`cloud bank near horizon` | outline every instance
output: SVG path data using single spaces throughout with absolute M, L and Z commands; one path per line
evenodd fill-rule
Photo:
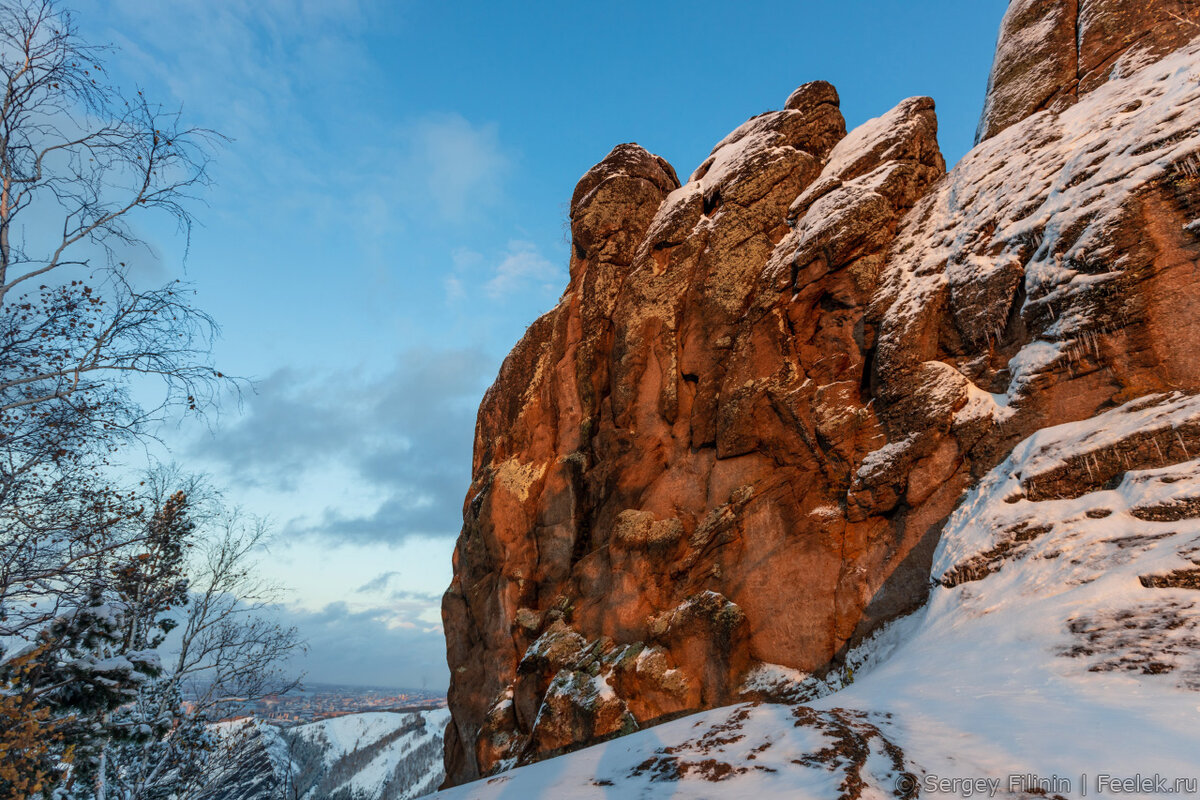
M 386 371 L 372 375 L 359 370 L 304 374 L 294 369 L 281 369 L 257 385 L 239 418 L 193 442 L 189 452 L 241 486 L 259 487 L 285 498 L 307 480 L 346 482 L 346 496 L 371 496 L 376 501 L 365 508 L 360 501 L 325 505 L 317 516 L 293 516 L 282 521 L 282 541 L 311 537 L 330 544 L 400 544 L 410 537 L 449 538 L 459 533 L 463 496 L 469 485 L 475 416 L 479 401 L 495 370 L 495 359 L 480 350 L 416 348 L 404 351 Z

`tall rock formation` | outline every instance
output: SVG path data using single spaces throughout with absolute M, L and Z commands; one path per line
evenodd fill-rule
M 1200 15 L 1200 0 L 1012 0 L 1003 19 L 976 141 L 981 141 L 1043 109 L 1062 110 L 1115 75 L 1128 75 L 1138 68 L 1182 47 L 1199 33 L 1196 22 Z
M 1186 2 L 1130 3 L 1016 0 L 1005 19 L 978 146 L 947 176 L 937 144 L 933 101 L 914 97 L 847 134 L 832 85 L 802 85 L 778 111 L 757 116 L 730 133 L 682 186 L 668 163 L 633 144 L 620 145 L 582 178 L 571 201 L 571 280 L 558 306 L 533 324 L 505 362 L 479 411 L 471 489 L 443 611 L 452 676 L 447 751 L 448 782 L 456 783 L 692 711 L 787 687 L 770 676 L 829 670 L 848 647 L 880 623 L 922 603 L 938 533 L 966 490 L 1029 434 L 1165 390 L 1200 391 L 1200 371 L 1189 350 L 1200 341 L 1200 209 L 1196 136 L 1200 128 L 1200 85 L 1168 70 L 1140 80 L 1134 97 L 1122 72 L 1180 45 L 1194 12 Z M 1078 103 L 1048 103 L 1036 83 Z M 1022 64 L 1030 40 L 1042 43 L 1042 56 Z M 1148 5 L 1183 19 L 1161 26 Z M 1061 20 L 1076 20 L 1077 34 L 1065 38 Z

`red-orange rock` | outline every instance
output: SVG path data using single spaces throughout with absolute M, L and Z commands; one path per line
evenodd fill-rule
M 1200 34 L 1200 6 L 1189 0 L 1011 0 L 1001 28 L 976 141 L 981 141 L 1042 109 L 1060 110 L 1075 102 L 1079 96 L 1107 82 L 1114 75 L 1129 74 L 1133 69 L 1172 52 Z
M 1045 115 L 1003 97 L 1012 74 L 1004 41 L 1045 28 L 1046 4 L 1016 3 L 1007 18 L 991 94 L 1007 122 L 945 176 L 932 100 L 914 97 L 846 135 L 834 88 L 822 82 L 799 88 L 780 111 L 756 116 L 725 138 L 682 187 L 667 164 L 634 145 L 622 145 L 584 176 L 573 198 L 571 280 L 558 306 L 534 324 L 504 363 L 479 412 L 473 478 L 443 611 L 452 676 L 447 751 L 448 782 L 455 783 L 741 696 L 746 676 L 770 663 L 819 674 L 874 626 L 923 602 L 938 532 L 966 488 L 1029 433 L 1166 389 L 1200 390 L 1200 372 L 1187 344 L 1200 342 L 1198 172 L 1190 166 L 1200 126 L 1200 93 L 1167 56 L 1131 96 L 1120 80 L 1073 89 L 1076 106 Z M 1096 2 L 1088 31 L 1113 18 Z
M 665 162 L 632 145 L 621 145 L 582 179 L 572 202 L 573 253 L 570 285 L 556 309 L 538 321 L 506 361 L 480 411 L 473 484 L 445 607 L 456 713 L 448 753 L 457 779 L 601 736 L 661 716 L 731 701 L 752 662 L 765 660 L 819 667 L 844 643 L 871 588 L 844 574 L 846 538 L 861 549 L 878 521 L 848 525 L 838 507 L 854 465 L 882 436 L 860 393 L 865 362 L 862 317 L 898 219 L 943 171 L 931 100 L 913 99 L 847 138 L 833 87 L 818 82 L 797 90 L 785 110 L 756 117 L 727 137 L 682 188 Z M 601 643 L 639 650 L 633 667 L 614 651 L 602 657 L 578 655 Z M 587 676 L 609 676 L 602 710 L 590 698 Z M 835 592 L 853 598 L 831 604 Z

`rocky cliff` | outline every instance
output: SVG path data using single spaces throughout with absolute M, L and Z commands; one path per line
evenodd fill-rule
M 938 536 L 966 490 L 1039 429 L 1094 417 L 1140 398 L 1200 390 L 1200 367 L 1190 352 L 1200 341 L 1200 86 L 1194 60 L 1162 59 L 1200 33 L 1200 10 L 1189 1 L 1014 0 L 1003 22 L 977 145 L 948 175 L 938 148 L 933 100 L 913 97 L 847 134 L 832 85 L 804 84 L 778 110 L 751 119 L 723 139 L 683 185 L 667 162 L 632 144 L 620 145 L 582 178 L 572 198 L 570 283 L 558 305 L 535 323 L 505 361 L 479 412 L 471 488 L 443 610 L 452 678 L 446 750 L 448 782 L 455 783 L 742 697 L 787 695 L 787 674 L 828 672 L 867 632 L 924 601 Z M 1060 464 L 1019 483 L 1029 501 L 1070 496 L 1074 486 L 1118 479 L 1128 469 L 1183 462 L 1200 448 L 1200 431 L 1182 425 L 1166 436 Z
M 699 713 L 440 793 L 444 800 L 671 798 L 675 800 L 721 800 L 818 798 L 832 800 L 910 800 L 917 797 L 988 797 L 1015 800 L 1123 796 L 1176 797 L 1200 791 L 1195 769 L 1200 743 L 1196 706 L 1200 676 L 1200 462 L 1166 446 L 1177 437 L 1194 448 L 1200 423 L 1200 397 L 1175 393 L 1143 397 L 1086 420 L 1041 429 L 1020 444 L 968 492 L 945 526 L 932 566 L 930 598 L 919 611 L 888 624 L 847 654 L 845 668 L 820 680 L 800 677 L 788 702 L 747 702 Z M 1066 472 L 1073 475 L 1057 492 L 1032 491 Z

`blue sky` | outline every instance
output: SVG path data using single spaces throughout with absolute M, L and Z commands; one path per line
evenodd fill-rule
M 257 380 L 257 391 L 225 409 L 209 430 L 190 425 L 164 431 L 174 459 L 210 476 L 249 511 L 269 516 L 280 534 L 261 569 L 288 589 L 286 613 L 312 640 L 306 668 L 314 681 L 443 687 L 447 680 L 437 603 L 450 577 L 450 558 L 469 475 L 474 412 L 500 361 L 533 319 L 553 305 L 566 282 L 565 205 L 579 176 L 619 142 L 635 141 L 668 159 L 685 178 L 723 135 L 752 115 L 779 106 L 796 85 L 819 78 L 836 84 L 851 128 L 917 93 L 936 99 L 943 151 L 951 165 L 971 147 L 1004 0 L 893 2 L 434 3 L 403 0 L 99 0 L 75 5 L 84 36 L 119 47 L 108 63 L 114 77 L 234 140 L 219 152 L 185 264 L 199 301 L 224 327 L 215 355 L 222 370 Z M 142 255 L 142 273 L 163 279 L 180 274 L 185 242 L 163 220 L 148 220 L 143 230 L 154 251 Z

